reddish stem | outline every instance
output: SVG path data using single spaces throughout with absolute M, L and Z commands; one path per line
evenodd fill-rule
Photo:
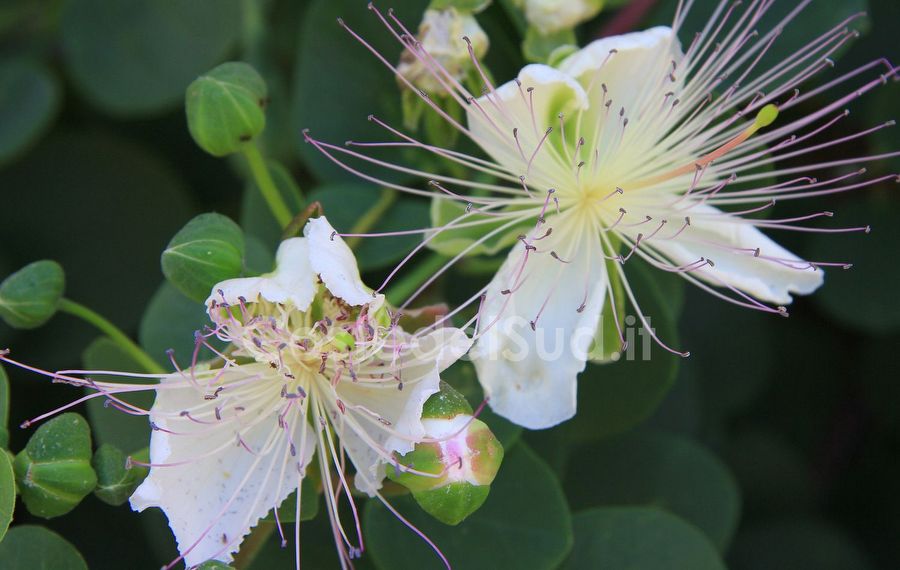
M 598 38 L 622 34 L 631 31 L 635 30 L 655 5 L 658 0 L 633 0 L 618 11 L 616 15 L 600 29 L 596 36 Z

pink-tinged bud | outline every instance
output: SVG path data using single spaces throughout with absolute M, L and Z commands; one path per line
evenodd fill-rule
M 472 411 L 464 397 L 443 382 L 441 391 L 430 398 L 424 408 L 422 421 L 426 431 L 425 441 L 416 445 L 414 450 L 397 458 L 397 465 L 388 467 L 387 474 L 391 480 L 408 488 L 424 510 L 445 524 L 456 525 L 478 509 L 485 501 L 503 458 L 503 447 L 486 424 L 472 416 Z

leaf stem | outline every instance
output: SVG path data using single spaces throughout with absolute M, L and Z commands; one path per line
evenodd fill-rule
M 150 374 L 165 374 L 167 370 L 163 368 L 133 341 L 111 322 L 91 309 L 85 306 L 65 298 L 60 298 L 58 306 L 59 310 L 81 319 L 97 328 L 124 350 Z
M 351 229 L 349 233 L 356 234 L 360 234 L 368 232 L 375 225 L 379 219 L 390 207 L 397 199 L 397 192 L 383 187 L 378 201 L 361 216 Z M 349 237 L 344 240 L 352 250 L 358 245 L 361 239 L 360 237 Z
M 285 228 L 290 222 L 293 217 L 274 181 L 255 141 L 251 142 L 243 147 L 243 153 L 249 165 L 255 182 L 280 227 Z
M 389 302 L 395 306 L 400 304 L 413 294 L 417 288 L 447 263 L 450 258 L 441 254 L 433 253 L 417 265 L 411 272 L 388 288 L 386 295 Z

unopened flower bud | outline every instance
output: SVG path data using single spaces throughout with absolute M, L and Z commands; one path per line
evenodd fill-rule
M 563 30 L 571 29 L 579 24 L 592 18 L 600 12 L 604 0 L 524 0 L 524 6 L 526 19 L 530 25 L 538 30 L 541 34 L 546 35 Z
M 427 401 L 423 410 L 423 423 L 428 441 L 417 444 L 414 450 L 398 458 L 398 466 L 388 466 L 387 473 L 390 479 L 408 488 L 415 499 L 424 510 L 445 524 L 456 525 L 478 509 L 486 499 L 503 457 L 503 448 L 486 424 L 473 417 L 471 408 L 460 394 L 442 382 L 440 391 Z
M 415 54 L 408 50 L 403 52 L 398 69 L 399 73 L 417 87 L 431 93 L 444 93 L 445 89 L 428 68 L 436 63 L 443 67 L 449 75 L 456 79 L 463 79 L 473 65 L 465 37 L 471 42 L 475 57 L 482 58 L 489 48 L 489 39 L 472 14 L 461 13 L 454 8 L 443 10 L 427 10 L 419 27 L 418 38 L 422 49 Z
M 237 152 L 262 132 L 265 126 L 264 108 L 267 100 L 267 87 L 263 79 L 252 66 L 241 62 L 227 62 L 202 75 L 190 84 L 186 93 L 186 112 L 189 130 L 196 143 L 207 152 L 218 157 Z

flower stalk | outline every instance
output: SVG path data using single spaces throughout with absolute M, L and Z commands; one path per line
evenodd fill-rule
M 130 338 L 110 321 L 91 309 L 66 298 L 60 298 L 58 306 L 59 310 L 76 317 L 92 325 L 102 332 L 127 353 L 149 374 L 164 374 L 165 370 Z

